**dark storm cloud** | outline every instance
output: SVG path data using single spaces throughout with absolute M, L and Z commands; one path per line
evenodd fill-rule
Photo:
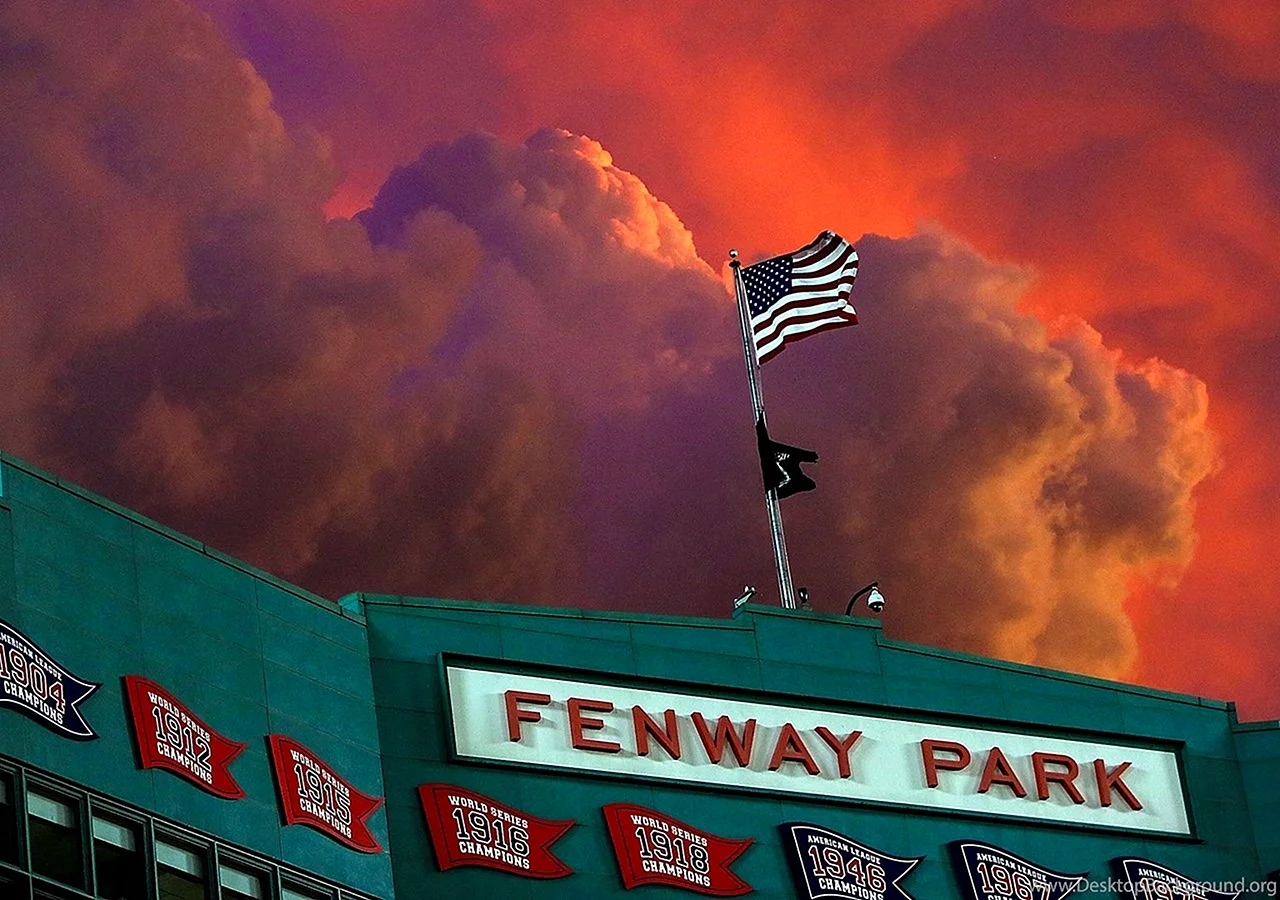
M 811 580 L 823 607 L 837 612 L 856 586 L 877 577 L 894 599 L 885 615 L 889 633 L 926 643 L 1099 674 L 1121 675 L 1135 659 L 1136 645 L 1123 605 L 1131 581 L 1166 577 L 1188 564 L 1194 543 L 1192 489 L 1211 471 L 1216 456 L 1205 423 L 1207 399 L 1203 383 L 1158 361 L 1128 365 L 1082 321 L 1063 321 L 1052 331 L 1016 306 L 1030 284 L 1027 271 L 989 262 L 953 238 L 931 232 L 903 241 L 868 236 L 859 243 L 863 273 L 856 288 L 862 324 L 781 356 L 774 374 L 789 434 L 825 434 L 818 494 L 794 502 L 797 578 Z
M 22 116 L 6 135 L 1 189 L 8 203 L 0 274 L 5 322 L 3 446 L 235 554 L 329 594 L 359 588 L 554 601 L 576 580 L 566 507 L 573 496 L 581 421 L 591 409 L 645 405 L 650 391 L 710 365 L 699 336 L 732 311 L 716 279 L 673 214 L 590 140 L 548 131 L 521 148 L 472 139 L 436 149 L 436 174 L 474 187 L 472 221 L 460 220 L 431 197 L 396 224 L 395 241 L 378 247 L 355 222 L 325 222 L 319 207 L 333 181 L 323 141 L 288 129 L 272 109 L 267 85 L 229 49 L 210 21 L 180 2 L 126 4 L 13 4 L 0 22 L 5 46 L 16 48 L 2 88 Z M 622 332 L 621 345 L 600 340 Z
M 0 246 L 0 308 L 5 316 L 0 445 L 269 570 L 329 594 L 361 589 L 722 615 L 742 581 L 772 582 L 733 303 L 675 212 L 590 138 L 545 128 L 520 144 L 478 134 L 431 146 L 391 176 L 360 221 L 325 221 L 319 210 L 334 177 L 323 140 L 285 127 L 261 78 L 183 3 L 42 3 L 10 3 L 0 17 L 4 98 L 23 114 L 4 136 L 0 188 L 10 208 Z M 1030 285 L 1028 272 L 987 260 L 955 239 L 933 233 L 902 239 L 866 237 L 856 300 L 864 325 L 808 340 L 767 365 L 764 380 L 776 438 L 820 450 L 819 489 L 785 504 L 797 581 L 812 586 L 819 609 L 839 610 L 852 587 L 878 576 L 893 596 L 887 623 L 894 636 L 1112 675 L 1133 662 L 1134 640 L 1122 607 L 1129 583 L 1176 574 L 1192 550 L 1191 491 L 1213 465 L 1201 382 L 1158 361 L 1130 365 L 1078 320 L 1049 329 L 1016 306 Z
M 547 128 L 519 146 L 506 145 L 491 136 L 473 135 L 425 149 L 416 163 L 394 170 L 370 209 L 358 216 L 376 244 L 398 246 L 406 224 L 425 209 L 442 209 L 479 235 L 487 257 L 471 293 L 475 308 L 474 351 L 498 355 L 544 382 L 553 382 L 584 411 L 646 404 L 655 390 L 706 370 L 713 360 L 733 354 L 736 318 L 715 274 L 695 253 L 692 237 L 669 206 L 654 197 L 637 176 L 614 166 L 611 157 L 596 141 Z
M 1028 271 L 990 262 L 951 237 L 929 233 L 908 240 L 865 237 L 859 299 L 865 326 L 809 341 L 764 368 L 778 434 L 802 444 L 820 438 L 819 492 L 787 502 L 797 582 L 809 584 L 819 607 L 835 612 L 860 580 L 878 577 L 899 596 L 887 622 L 897 637 L 1109 675 L 1122 674 L 1135 660 L 1136 645 L 1122 604 L 1134 580 L 1162 581 L 1186 566 L 1194 544 L 1192 490 L 1215 465 L 1204 386 L 1192 376 L 1155 361 L 1127 364 L 1084 322 L 1065 320 L 1053 330 L 1016 307 L 1032 283 Z M 585 587 L 565 585 L 564 597 L 595 605 L 720 615 L 744 580 L 773 592 L 745 389 L 735 330 L 715 297 L 687 291 L 644 252 L 627 252 L 625 279 L 601 265 L 617 247 L 620 183 L 648 198 L 635 177 L 599 165 L 607 158 L 593 141 L 545 131 L 518 148 L 481 136 L 427 149 L 417 162 L 394 173 L 363 221 L 377 240 L 394 245 L 403 226 L 425 210 L 441 208 L 473 229 L 489 255 L 477 280 L 487 307 L 504 311 L 470 333 L 469 353 L 498 353 L 538 383 L 548 384 L 586 426 L 578 449 L 575 535 Z M 664 239 L 644 245 L 689 262 L 687 233 L 673 219 Z M 606 295 L 613 323 L 575 332 L 575 319 Z M 673 353 L 684 362 L 674 368 L 654 364 Z M 669 347 L 673 325 L 684 339 Z
M 289 131 L 271 108 L 268 87 L 225 44 L 210 22 L 181 3 L 41 4 L 7 5 L 2 25 L 5 45 L 19 49 L 4 77 L 5 96 L 23 113 L 3 136 L 6 163 L 0 175 L 7 208 L 0 274 L 7 350 L 2 359 L 7 385 L 0 426 L 3 445 L 268 569 L 327 591 L 421 584 L 426 560 L 433 589 L 517 595 L 504 569 L 513 560 L 537 597 L 568 556 L 532 552 L 563 543 L 534 488 L 571 481 L 570 445 L 552 397 L 537 385 L 517 381 L 498 364 L 431 371 L 432 354 L 472 280 L 481 253 L 473 233 L 441 213 L 420 216 L 395 252 L 374 249 L 358 224 L 325 222 L 318 208 L 333 181 L 321 142 Z

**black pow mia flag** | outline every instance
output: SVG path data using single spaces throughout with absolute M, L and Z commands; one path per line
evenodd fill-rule
M 763 478 L 766 491 L 776 491 L 778 498 L 784 498 L 800 492 L 814 490 L 816 483 L 800 469 L 800 463 L 816 463 L 819 457 L 816 452 L 783 444 L 770 439 L 763 416 L 757 418 L 756 428 Z
M 899 883 L 923 858 L 897 858 L 864 845 L 846 836 L 812 824 L 793 822 L 778 826 L 801 900 L 841 900 L 852 897 L 861 900 L 915 900 Z

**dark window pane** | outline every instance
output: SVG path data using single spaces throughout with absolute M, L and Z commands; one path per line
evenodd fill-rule
M 311 885 L 285 880 L 282 885 L 282 900 L 331 900 L 333 892 Z
M 220 868 L 219 875 L 223 900 L 266 900 L 266 885 L 269 880 L 265 873 L 237 865 L 223 864 Z
M 83 889 L 85 882 L 78 802 L 68 797 L 29 790 L 27 797 L 27 804 L 29 824 L 31 868 L 34 873 Z
M 30 896 L 29 889 L 29 881 L 28 876 L 8 871 L 0 871 L 0 897 L 9 898 L 18 898 L 18 900 L 25 900 Z
M 103 817 L 95 817 L 92 823 L 95 862 L 97 896 L 106 900 L 147 900 L 145 868 L 145 860 L 141 851 L 140 832 L 137 824 L 117 821 Z
M 35 888 L 34 896 L 36 900 L 80 900 L 84 895 L 77 894 L 70 890 L 49 885 L 40 885 Z
M 18 860 L 17 829 L 17 820 L 12 777 L 8 773 L 0 772 L 0 861 L 16 864 Z
M 161 867 L 158 872 L 159 900 L 208 900 L 209 892 L 203 879 L 189 874 Z
M 196 848 L 174 844 L 163 840 L 156 841 L 157 881 L 160 900 L 208 900 L 210 893 L 205 876 L 205 851 Z

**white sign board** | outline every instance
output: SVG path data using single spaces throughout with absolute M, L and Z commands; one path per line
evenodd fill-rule
M 1173 751 L 814 709 L 504 672 L 449 663 L 445 672 L 456 755 L 462 758 L 717 786 L 1165 834 L 1190 835 L 1178 756 Z

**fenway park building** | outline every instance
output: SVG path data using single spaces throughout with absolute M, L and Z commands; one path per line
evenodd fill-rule
M 1132 900 L 1275 896 L 1274 872 L 1280 868 L 1280 724 L 1239 724 L 1229 704 L 890 641 L 874 621 L 751 605 L 723 621 L 359 594 L 331 603 L 8 457 L 0 457 L 0 899 L 387 900 L 741 896 L 875 900 L 1050 900 L 1090 894 Z

